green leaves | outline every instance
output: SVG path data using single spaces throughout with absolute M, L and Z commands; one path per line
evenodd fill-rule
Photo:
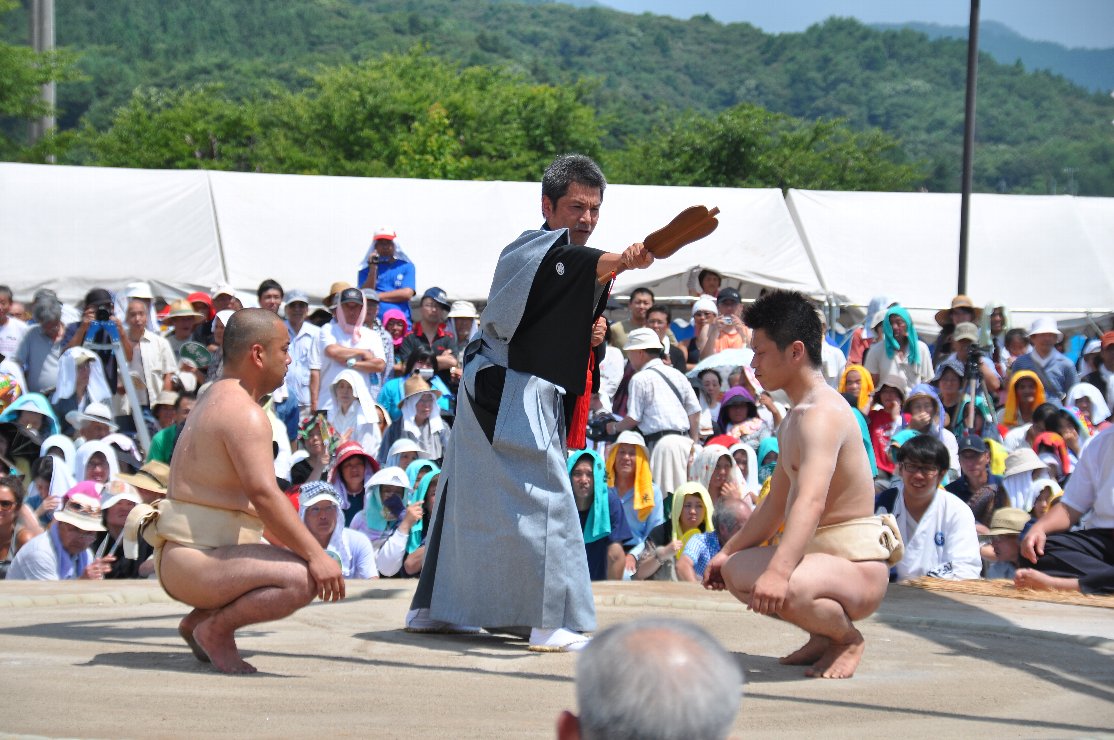
M 907 190 L 923 178 L 922 167 L 896 162 L 897 141 L 878 131 L 854 132 L 841 121 L 823 120 L 807 122 L 750 105 L 742 104 L 712 118 L 689 114 L 673 126 L 611 159 L 612 180 L 632 183 L 737 187 L 768 187 L 843 190 Z

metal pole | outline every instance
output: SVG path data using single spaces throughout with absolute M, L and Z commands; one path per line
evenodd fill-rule
M 33 50 L 38 53 L 50 52 L 55 49 L 55 23 L 54 0 L 31 0 L 31 42 Z M 33 145 L 49 132 L 54 130 L 56 123 L 54 112 L 56 101 L 55 81 L 51 80 L 42 84 L 40 96 L 42 100 L 49 108 L 49 113 L 29 123 L 30 143 Z
M 970 11 L 965 108 L 964 143 L 962 171 L 962 187 L 958 277 L 958 294 L 967 294 L 968 237 L 970 202 L 972 186 L 972 165 L 974 141 L 978 47 L 979 0 L 970 0 Z

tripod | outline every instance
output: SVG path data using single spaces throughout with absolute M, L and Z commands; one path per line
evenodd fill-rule
M 151 441 L 150 435 L 143 417 L 136 389 L 128 368 L 128 363 L 121 346 L 119 334 L 116 326 L 112 321 L 102 320 L 95 320 L 90 323 L 83 346 L 87 349 L 95 351 L 111 350 L 115 358 L 122 378 L 136 432 L 137 437 L 144 451 L 149 450 Z M 108 343 L 98 343 L 93 340 L 101 329 L 108 338 Z M 137 345 L 133 350 L 138 353 L 141 348 Z
M 974 420 L 978 405 L 976 399 L 981 397 L 990 409 L 994 409 L 993 401 L 986 392 L 981 373 L 980 365 L 985 353 L 984 349 L 973 345 L 969 351 L 964 368 L 963 385 L 969 404 L 962 420 L 964 431 L 974 431 Z

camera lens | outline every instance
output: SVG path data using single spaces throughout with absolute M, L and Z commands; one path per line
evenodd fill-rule
M 95 320 L 101 322 L 106 322 L 110 320 L 110 311 L 104 307 L 100 307 L 96 309 L 95 316 Z

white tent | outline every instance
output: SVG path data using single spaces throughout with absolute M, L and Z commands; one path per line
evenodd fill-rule
M 158 289 L 180 292 L 212 287 L 224 274 L 207 173 L 199 171 L 153 171 L 13 164 L 0 164 L 0 254 L 4 256 L 0 282 L 11 287 L 18 299 L 28 300 L 37 288 L 51 288 L 66 302 L 79 301 L 90 287 L 103 286 L 115 290 L 134 280 L 147 279 Z
M 397 231 L 400 245 L 416 264 L 418 291 L 437 284 L 452 297 L 485 302 L 499 251 L 523 231 L 542 225 L 538 183 L 453 181 L 277 175 L 198 171 L 157 171 L 0 164 L 0 248 L 11 257 L 2 277 L 22 299 L 41 287 L 52 287 L 66 301 L 76 301 L 93 285 L 116 289 L 133 280 L 148 279 L 168 298 L 228 281 L 250 306 L 256 286 L 265 278 L 277 279 L 286 289 L 301 289 L 319 301 L 335 280 L 354 282 L 374 229 L 385 225 Z M 721 226 L 713 235 L 644 271 L 621 276 L 619 291 L 650 280 L 670 294 L 685 295 L 684 280 L 689 269 L 707 264 L 740 281 L 820 292 L 779 191 L 612 185 L 607 188 L 600 222 L 591 245 L 616 252 L 664 225 L 683 208 L 700 203 L 721 208 Z
M 400 244 L 416 263 L 418 291 L 437 284 L 452 297 L 484 301 L 499 251 L 522 231 L 541 225 L 539 184 L 110 169 L 0 163 L 0 253 L 5 257 L 0 278 L 24 301 L 39 287 L 52 287 L 66 302 L 75 302 L 93 285 L 115 289 L 144 278 L 168 299 L 228 280 L 250 305 L 257 285 L 267 277 L 320 300 L 334 280 L 354 281 L 373 229 L 382 225 L 397 229 Z M 884 293 L 912 308 L 921 328 L 936 329 L 930 314 L 947 305 L 956 291 L 959 206 L 958 194 L 791 191 L 784 199 L 779 190 L 610 185 L 592 246 L 616 252 L 662 226 L 685 207 L 698 204 L 720 208 L 720 226 L 712 235 L 646 270 L 620 275 L 615 292 L 621 296 L 637 285 L 649 285 L 660 296 L 687 296 L 689 275 L 703 267 L 713 268 L 752 297 L 760 287 L 787 287 L 839 302 L 866 304 L 872 295 Z M 1112 311 L 1114 297 L 1114 198 L 977 195 L 972 202 L 968 292 L 978 304 L 997 299 L 1013 309 L 1019 326 L 1036 313 L 1052 312 L 1059 320 Z
M 995 300 L 1011 309 L 1014 325 L 1025 327 L 1037 315 L 1047 313 L 1061 321 L 1088 313 L 1105 314 L 1114 306 L 1114 199 L 976 194 L 972 196 L 969 238 L 967 292 L 978 306 Z M 918 327 L 935 333 L 938 329 L 932 316 L 937 309 L 947 307 L 957 290 L 960 195 L 952 194 L 830 192 L 791 190 L 786 199 L 804 244 L 814 259 L 821 281 L 849 297 L 854 304 L 865 305 L 873 295 L 884 294 L 910 308 Z

